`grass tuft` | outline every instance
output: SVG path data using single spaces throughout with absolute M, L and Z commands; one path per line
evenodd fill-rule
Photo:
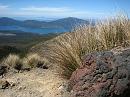
M 31 67 L 32 68 L 38 67 L 39 65 L 43 65 L 44 63 L 44 61 L 38 54 L 34 53 L 31 53 L 27 54 L 27 55 L 23 60 L 23 64 L 27 66 L 27 65 Z
M 19 56 L 14 54 L 10 54 L 5 58 L 3 59 L 2 64 L 3 64 L 9 67 L 14 68 L 18 70 L 20 70 L 22 68 L 22 64 L 21 60 Z

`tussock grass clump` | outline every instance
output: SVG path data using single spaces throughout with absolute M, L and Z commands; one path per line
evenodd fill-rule
M 118 46 L 128 46 L 129 44 L 130 36 L 129 38 L 130 32 L 129 27 L 130 27 L 128 18 L 126 16 L 122 15 L 123 16 L 118 16 L 114 18 L 108 19 L 107 20 L 98 22 L 95 26 L 89 25 L 84 25 L 77 27 L 71 32 L 66 33 L 59 36 L 47 43 L 46 41 L 45 46 L 43 49 L 45 57 L 54 63 L 58 64 L 62 67 L 64 71 L 64 75 L 68 77 L 72 75 L 71 74 L 75 69 L 81 65 L 82 61 L 82 56 L 88 53 L 90 53 L 96 51 L 110 50 L 111 49 Z
M 4 60 L 3 58 L 2 64 L 4 64 L 10 67 L 13 67 L 17 64 L 21 62 L 20 59 L 21 58 L 17 55 L 13 54 L 9 54 Z
M 129 45 L 129 41 L 130 39 L 129 34 L 130 36 L 130 31 L 129 26 L 130 28 L 129 19 L 128 20 L 127 16 L 124 15 L 120 15 L 114 18 L 108 19 L 104 21 L 100 21 L 96 26 L 96 31 L 97 31 L 99 35 L 98 34 L 99 40 L 103 43 L 101 44 L 105 47 L 103 48 L 108 50 L 118 46 L 125 46 Z
M 46 69 L 48 69 L 47 64 L 47 60 L 44 59 L 39 56 L 38 54 L 34 53 L 30 53 L 25 56 L 27 57 L 22 58 L 21 59 L 19 55 L 11 54 L 9 54 L 6 58 L 5 57 L 1 63 L 2 64 L 9 67 L 11 69 L 13 69 L 14 67 L 14 69 L 19 71 L 22 70 L 30 70 L 30 68 L 35 68 L 36 67 Z
M 36 53 L 31 53 L 27 54 L 27 55 L 23 60 L 23 64 L 27 66 L 28 66 L 32 67 L 30 68 L 39 67 L 44 64 L 44 60 Z
M 22 66 L 22 62 L 19 56 L 14 54 L 9 54 L 4 60 L 3 58 L 2 64 L 3 64 L 9 67 L 14 68 L 18 70 L 21 70 Z
M 45 50 L 45 54 L 44 54 L 48 59 L 54 63 L 58 64 L 62 67 L 65 72 L 64 73 L 65 76 L 70 76 L 73 71 L 79 66 L 79 63 L 80 65 L 82 61 L 81 59 L 84 54 L 90 52 L 100 50 L 100 47 L 98 47 L 99 42 L 94 34 L 97 34 L 94 31 L 95 28 L 90 26 L 89 27 L 85 25 L 81 26 L 75 29 L 74 32 L 66 33 L 56 38 L 51 42 L 47 44 L 46 48 L 48 48 Z M 93 30 L 93 34 L 92 32 Z

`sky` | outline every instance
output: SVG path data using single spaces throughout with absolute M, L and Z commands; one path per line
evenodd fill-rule
M 127 13 L 129 17 L 130 15 L 130 0 L 0 0 L 0 17 L 11 17 L 28 18 L 32 19 L 35 18 L 46 18 L 48 19 L 70 17 L 85 18 L 83 19 L 92 18 L 102 18 L 112 16 L 120 12 Z

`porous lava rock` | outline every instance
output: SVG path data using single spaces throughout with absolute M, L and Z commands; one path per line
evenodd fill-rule
M 70 79 L 69 85 L 69 89 L 71 92 L 71 97 L 130 97 L 130 94 L 128 90 L 130 90 L 130 49 L 126 49 L 117 53 L 112 52 L 114 51 L 109 51 L 99 52 L 88 54 L 87 55 L 83 57 L 83 61 L 82 65 L 78 69 L 74 71 Z

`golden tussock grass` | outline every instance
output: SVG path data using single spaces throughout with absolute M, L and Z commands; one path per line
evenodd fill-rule
M 33 68 L 37 67 L 38 64 L 44 64 L 45 60 L 42 59 L 44 58 L 42 58 L 36 53 L 30 53 L 26 55 L 23 59 L 23 64 L 26 66 L 31 66 L 29 67 Z
M 21 64 L 21 60 L 19 56 L 15 54 L 10 54 L 5 58 L 3 59 L 2 64 L 3 64 L 10 67 L 15 67 L 17 65 Z
M 2 60 L 1 64 L 5 65 L 11 68 L 13 68 L 19 70 L 26 68 L 33 68 L 42 66 L 46 64 L 47 64 L 47 60 L 46 59 L 41 57 L 36 53 L 31 53 L 27 54 L 24 58 L 20 58 L 19 55 L 14 54 L 10 54 L 5 58 Z
M 89 25 L 82 25 L 78 27 L 77 27 L 71 32 L 66 33 L 59 36 L 47 43 L 46 44 L 44 49 L 43 47 L 44 54 L 47 59 L 52 62 L 58 64 L 62 67 L 64 71 L 64 75 L 68 77 L 72 75 L 71 74 L 75 69 L 81 65 L 82 61 L 82 56 L 88 53 L 90 53 L 96 51 L 110 50 L 111 49 L 118 46 L 127 46 L 129 45 L 130 35 L 130 31 L 129 29 L 130 25 L 129 20 L 126 15 L 121 15 L 116 17 L 107 19 L 106 20 L 97 22 L 95 26 Z

